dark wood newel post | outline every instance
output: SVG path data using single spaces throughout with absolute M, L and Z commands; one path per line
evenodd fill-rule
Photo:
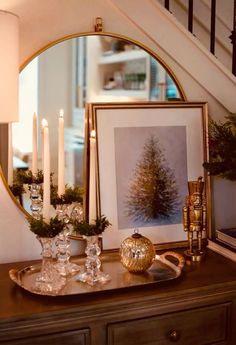
M 213 54 L 215 54 L 215 27 L 216 11 L 216 0 L 211 0 L 211 29 L 210 46 L 210 52 Z
M 234 0 L 233 20 L 233 28 L 232 33 L 229 37 L 233 46 L 232 51 L 232 72 L 236 77 L 236 0 Z

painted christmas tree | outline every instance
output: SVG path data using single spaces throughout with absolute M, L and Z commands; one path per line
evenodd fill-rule
M 131 182 L 128 195 L 126 201 L 127 216 L 131 218 L 135 221 L 140 221 L 149 222 L 153 220 L 158 220 L 166 218 L 169 218 L 177 213 L 179 204 L 178 199 L 178 191 L 175 178 L 173 172 L 167 165 L 167 163 L 163 153 L 160 147 L 159 140 L 153 136 L 150 136 L 146 141 L 144 145 L 142 154 L 140 159 L 137 163 L 134 172 L 134 176 Z

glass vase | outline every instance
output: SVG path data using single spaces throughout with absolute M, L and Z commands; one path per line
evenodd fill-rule
M 42 248 L 42 253 L 41 251 L 42 259 L 41 270 L 37 275 L 35 281 L 35 290 L 41 293 L 51 293 L 56 294 L 64 286 L 66 282 L 65 278 L 61 277 L 61 276 L 56 269 L 53 263 L 53 244 L 54 238 L 40 237 L 36 236 L 40 243 Z
M 59 219 L 59 220 L 63 220 L 66 224 L 63 231 L 57 235 L 55 245 L 56 243 L 57 250 L 56 259 L 57 257 L 56 268 L 62 276 L 67 276 L 77 272 L 81 270 L 81 266 L 78 265 L 74 263 L 70 262 L 70 251 L 69 249 L 70 245 L 70 241 L 69 236 L 71 232 L 69 225 L 69 209 L 68 205 L 57 205 L 56 210 L 57 215 Z
M 84 236 L 87 242 L 85 252 L 87 256 L 86 258 L 85 265 L 85 272 L 82 273 L 78 275 L 77 280 L 80 281 L 84 282 L 92 286 L 96 284 L 97 283 L 104 283 L 108 282 L 111 278 L 108 274 L 104 273 L 100 270 L 101 265 L 101 261 L 99 258 L 101 251 L 99 244 L 99 238 L 98 234 L 93 236 Z
M 32 216 L 36 219 L 40 219 L 42 209 L 42 205 L 41 190 L 41 185 L 39 184 L 33 183 L 29 185 L 28 188 L 30 192 L 30 197 L 31 203 L 30 207 L 32 214 Z

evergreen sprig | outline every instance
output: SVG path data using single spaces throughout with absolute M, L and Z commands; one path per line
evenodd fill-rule
M 25 190 L 23 184 L 15 182 L 12 182 L 14 183 L 10 186 L 9 187 L 12 193 L 15 197 L 20 197 L 24 192 L 25 194 Z
M 51 204 L 55 207 L 56 205 L 67 204 L 71 204 L 74 202 L 82 202 L 83 200 L 83 192 L 84 194 L 83 188 L 82 188 L 78 186 L 70 187 L 66 185 L 65 188 L 65 193 L 61 196 L 59 198 L 57 191 L 58 189 L 56 185 L 51 184 Z
M 87 221 L 83 221 L 81 222 L 75 221 L 73 224 L 74 228 L 74 232 L 78 233 L 79 235 L 90 236 L 98 235 L 100 234 L 111 224 L 103 214 L 101 217 L 97 217 L 94 223 L 88 223 Z
M 43 183 L 43 172 L 42 170 L 38 170 L 36 174 L 34 175 L 31 170 L 17 170 L 14 177 L 16 182 L 23 184 L 30 184 L 34 183 L 38 184 Z M 51 175 L 52 177 L 52 174 Z
M 232 181 L 236 181 L 236 114 L 231 114 L 226 117 L 226 121 L 224 123 L 220 122 L 218 123 L 211 119 L 209 125 L 209 144 L 210 162 L 205 162 L 203 165 L 209 173 L 211 175 L 216 175 L 221 177 Z
M 39 220 L 32 217 L 27 218 L 30 226 L 30 230 L 35 234 L 41 237 L 53 238 L 54 237 L 60 233 L 64 229 L 65 225 L 64 221 L 60 220 L 59 220 L 57 216 L 54 218 L 50 218 L 50 220 L 49 224 L 44 221 L 42 215 Z

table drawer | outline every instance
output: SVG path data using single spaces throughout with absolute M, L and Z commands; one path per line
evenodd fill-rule
M 164 345 L 176 343 L 177 344 L 187 345 L 192 344 L 196 345 L 213 344 L 226 344 L 228 333 L 228 328 L 230 313 L 230 309 L 231 303 L 225 303 L 207 307 L 199 308 L 153 317 L 111 324 L 108 325 L 108 345 Z
M 9 341 L 2 343 L 5 345 L 15 345 L 56 345 L 90 345 L 90 330 L 88 329 L 82 329 L 80 330 L 70 331 L 54 333 L 55 334 L 42 335 L 44 336 L 37 335 L 33 337 L 26 338 Z

